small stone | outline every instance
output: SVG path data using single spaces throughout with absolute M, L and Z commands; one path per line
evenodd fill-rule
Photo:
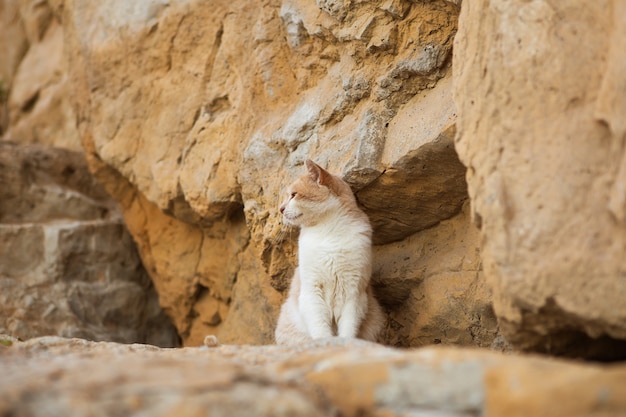
M 214 347 L 218 347 L 220 344 L 218 340 L 217 336 L 213 335 L 208 335 L 204 338 L 203 342 L 204 346 L 211 348 Z

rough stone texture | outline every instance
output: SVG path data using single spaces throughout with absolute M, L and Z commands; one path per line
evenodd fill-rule
M 60 22 L 61 18 L 62 1 L 56 0 L 1 0 L 0 5 L 0 57 L 0 135 L 4 133 L 5 139 L 20 142 L 48 144 L 81 151 L 79 137 L 75 125 L 75 114 L 68 97 L 70 93 L 67 62 L 64 56 L 63 28 Z
M 514 345 L 558 354 L 565 353 L 590 356 L 624 357 L 626 333 L 626 227 L 626 149 L 626 84 L 624 75 L 626 70 L 626 7 L 624 2 L 607 0 L 595 2 L 577 1 L 519 1 L 464 2 L 455 43 L 454 67 L 455 99 L 459 113 L 456 147 L 466 167 L 474 221 L 481 226 L 481 233 L 485 274 L 493 288 L 495 309 L 507 337 Z
M 4 377 L 0 379 L 0 414 L 16 416 L 90 416 L 96 414 L 134 416 L 157 415 L 195 416 L 200 415 L 224 416 L 243 415 L 276 416 L 428 416 L 438 417 L 519 416 L 552 417 L 623 416 L 626 411 L 626 368 L 624 364 L 600 366 L 529 356 L 504 355 L 482 350 L 434 347 L 411 350 L 396 350 L 364 342 L 349 342 L 339 339 L 317 341 L 298 348 L 271 346 L 221 346 L 210 348 L 161 349 L 144 345 L 124 345 L 48 337 L 22 343 L 0 338 L 0 364 Z
M 439 226 L 421 232 L 399 242 L 376 247 L 374 251 L 374 261 L 373 283 L 377 297 L 389 313 L 389 325 L 384 339 L 393 346 L 420 346 L 438 343 L 490 347 L 500 350 L 509 348 L 498 335 L 498 325 L 491 306 L 491 293 L 485 282 L 481 266 L 478 230 L 469 223 L 469 204 L 465 204 L 462 214 L 442 222 Z
M 451 96 L 450 58 L 458 11 L 455 2 L 313 2 L 301 0 L 231 1 L 145 1 L 138 4 L 109 0 L 95 6 L 69 0 L 63 6 L 64 39 L 79 133 L 94 173 L 123 208 L 125 219 L 160 296 L 160 300 L 187 345 L 199 344 L 207 333 L 217 333 L 224 342 L 270 343 L 278 311 L 293 270 L 296 233 L 283 230 L 277 209 L 282 188 L 301 172 L 303 159 L 310 157 L 350 182 L 375 227 L 375 243 L 392 245 L 458 214 L 467 198 L 464 169 L 453 148 L 455 114 Z M 480 299 L 467 308 L 468 314 L 461 321 L 447 303 L 432 314 L 448 311 L 440 320 L 466 330 L 489 313 L 488 298 L 476 269 L 459 267 L 454 291 L 468 299 L 478 285 Z M 425 290 L 426 300 L 405 302 L 404 335 L 393 340 L 397 345 L 417 338 L 409 335 L 409 315 L 421 306 L 436 303 Z M 404 278 L 408 292 L 420 285 L 425 275 L 435 276 L 438 265 L 423 265 L 427 272 L 411 270 Z M 445 335 L 437 325 L 423 339 L 453 342 L 472 338 Z M 432 278 L 438 297 L 446 293 L 443 282 Z M 389 302 L 389 311 L 399 319 L 403 307 Z M 377 279 L 381 287 L 396 285 L 382 273 Z M 440 251 L 451 251 L 456 242 L 442 241 Z M 488 319 L 484 334 L 495 334 Z M 475 257 L 475 246 L 469 244 L 470 257 Z
M 66 150 L 34 145 L 19 145 L 0 141 L 0 280 L 0 329 L 22 339 L 45 335 L 58 335 L 124 342 L 141 342 L 174 347 L 178 342 L 177 334 L 158 304 L 158 298 L 141 263 L 132 240 L 124 226 L 118 209 L 90 174 L 83 155 Z
M 117 200 L 162 304 L 186 345 L 199 345 L 206 334 L 215 334 L 228 343 L 271 343 L 277 313 L 294 268 L 297 232 L 282 228 L 277 208 L 283 186 L 301 173 L 303 159 L 309 157 L 348 180 L 375 227 L 375 284 L 388 316 L 386 342 L 398 346 L 450 343 L 507 348 L 497 328 L 518 348 L 589 357 L 624 357 L 626 334 L 625 286 L 626 156 L 624 22 L 626 6 L 617 1 L 553 3 L 548 1 L 463 3 L 460 33 L 456 37 L 453 81 L 451 52 L 461 0 L 356 2 L 320 0 L 217 0 L 209 3 L 193 0 L 102 1 L 95 5 L 73 0 L 0 0 L 0 109 L 2 138 L 77 148 L 80 140 L 94 175 Z M 32 230 L 15 234 L 15 245 L 31 245 L 39 232 Z M 472 207 L 467 208 L 466 166 Z M 471 218 L 481 229 L 479 235 L 468 222 Z M 37 197 L 46 200 L 57 198 L 48 192 Z

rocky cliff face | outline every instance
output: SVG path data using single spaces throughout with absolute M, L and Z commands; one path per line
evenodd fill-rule
M 0 12 L 5 27 L 0 44 L 7 45 L 1 69 L 4 99 L 3 139 L 84 149 L 92 172 L 118 202 L 163 306 L 186 345 L 198 345 L 206 334 L 215 334 L 228 343 L 271 343 L 274 324 L 294 267 L 297 232 L 284 229 L 277 210 L 283 188 L 300 173 L 307 156 L 346 178 L 375 227 L 375 288 L 388 316 L 384 342 L 402 347 L 438 343 L 504 347 L 499 328 L 514 347 L 580 356 L 614 358 L 623 352 L 625 314 L 623 310 L 623 170 L 624 108 L 622 5 L 608 0 L 590 6 L 580 1 L 557 7 L 544 2 L 461 3 L 456 1 L 311 2 L 303 0 L 229 1 L 149 0 L 138 3 L 106 0 L 94 6 L 75 1 L 2 1 Z
M 304 158 L 310 157 L 349 180 L 375 228 L 377 262 L 376 285 L 390 315 L 388 342 L 405 346 L 443 341 L 490 345 L 497 330 L 480 270 L 476 233 L 467 227 L 468 215 L 461 210 L 466 197 L 465 171 L 453 148 L 455 110 L 451 100 L 450 58 L 459 7 L 448 2 L 366 4 L 314 4 L 304 1 L 274 2 L 145 2 L 133 8 L 113 0 L 95 8 L 66 1 L 62 15 L 79 133 L 97 177 L 121 201 L 127 223 L 160 295 L 161 302 L 187 344 L 198 344 L 207 333 L 217 333 L 224 342 L 271 343 L 275 320 L 293 270 L 296 232 L 284 233 L 276 208 L 283 188 L 300 172 Z M 460 217 L 425 233 L 436 241 L 411 236 L 456 215 Z M 449 236 L 456 233 L 468 237 L 462 243 Z M 415 250 L 425 252 L 419 260 L 412 258 Z M 419 309 L 422 320 L 410 320 Z M 460 311 L 458 301 L 468 302 Z
M 166 0 L 81 2 L 73 0 L 0 0 L 0 334 L 0 389 L 0 415 L 195 415 L 478 416 L 624 416 L 624 364 L 600 365 L 528 356 L 519 350 L 606 360 L 626 358 L 624 259 L 626 100 L 626 6 L 620 1 L 432 1 Z M 283 228 L 276 208 L 283 188 L 300 173 L 307 156 L 347 179 L 375 228 L 373 284 L 387 317 L 383 342 L 399 348 L 451 343 L 465 348 L 434 346 L 402 350 L 355 340 L 327 339 L 295 347 L 242 345 L 271 343 L 275 321 L 295 264 L 297 231 Z M 173 344 L 199 345 L 206 334 L 217 334 L 222 344 L 166 350 L 147 345 L 88 342 L 84 339 Z M 122 214 L 87 172 L 87 168 L 120 206 Z M 82 338 L 34 337 L 44 334 Z M 519 351 L 506 356 L 493 350 Z
M 19 142 L 46 144 L 82 151 L 75 123 L 76 117 L 69 98 L 69 73 L 64 55 L 64 30 L 62 26 L 60 13 L 63 1 L 26 0 L 22 1 L 2 0 L 0 4 L 0 50 L 3 58 L 0 62 L 0 134 L 4 133 L 4 138 Z
M 455 98 L 459 111 L 457 147 L 462 160 L 468 167 L 468 181 L 474 221 L 480 225 L 485 271 L 494 292 L 494 307 L 508 339 L 521 347 L 556 353 L 575 352 L 589 357 L 600 352 L 623 358 L 626 335 L 626 291 L 624 250 L 626 246 L 624 178 L 626 91 L 625 5 L 616 1 L 558 3 L 513 1 L 495 1 L 484 7 L 471 3 L 464 5 L 455 45 Z

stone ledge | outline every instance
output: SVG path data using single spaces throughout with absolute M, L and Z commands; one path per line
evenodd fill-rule
M 431 347 L 414 350 L 398 350 L 366 342 L 335 339 L 323 340 L 296 347 L 223 345 L 211 348 L 162 349 L 147 345 L 132 345 L 48 337 L 21 342 L 0 335 L 0 365 L 6 376 L 0 380 L 0 415 L 51 415 L 82 416 L 100 412 L 111 415 L 253 415 L 423 416 L 619 416 L 626 412 L 626 364 L 608 366 L 550 359 L 532 355 L 505 355 L 484 350 L 447 347 Z

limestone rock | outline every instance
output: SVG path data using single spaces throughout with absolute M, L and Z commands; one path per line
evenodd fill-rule
M 158 305 L 158 298 L 136 252 L 135 246 L 120 217 L 118 209 L 89 173 L 84 155 L 66 150 L 34 145 L 19 145 L 0 141 L 0 181 L 3 185 L 0 193 L 0 329 L 22 339 L 45 335 L 56 335 L 125 342 L 143 342 L 172 347 L 178 343 L 178 336 Z
M 480 225 L 485 275 L 493 288 L 495 309 L 508 339 L 516 346 L 560 354 L 568 352 L 588 356 L 623 357 L 626 337 L 626 288 L 624 284 L 626 232 L 624 228 L 624 140 L 625 88 L 623 72 L 626 51 L 623 47 L 626 10 L 622 2 L 607 0 L 593 3 L 581 1 L 562 3 L 493 1 L 489 3 L 464 2 L 455 43 L 455 100 L 459 114 L 456 146 L 462 161 L 469 168 L 467 177 L 474 221 Z
M 200 345 L 207 334 L 217 334 L 224 343 L 270 343 L 276 318 L 295 264 L 297 232 L 282 228 L 277 208 L 282 189 L 300 173 L 307 156 L 349 181 L 375 228 L 376 286 L 388 312 L 387 343 L 403 346 L 442 342 L 506 348 L 490 308 L 491 287 L 499 324 L 515 347 L 588 357 L 623 356 L 626 337 L 623 276 L 626 206 L 624 22 L 626 6 L 617 1 L 552 3 L 497 0 L 482 4 L 457 0 L 356 2 L 328 0 L 141 1 L 104 0 L 95 5 L 73 0 L 0 0 L 0 131 L 3 140 L 46 143 L 78 150 L 79 137 L 93 173 L 117 201 L 166 312 L 172 319 L 185 344 Z M 21 186 L 2 190 L 1 204 L 15 204 L 11 220 L 68 217 L 100 219 L 106 209 L 74 189 Z M 48 228 L 11 228 L 11 246 L 28 248 L 38 263 L 46 253 L 39 243 Z M 24 272 L 27 260 L 16 259 L 4 269 Z M 118 229 L 107 226 L 103 233 L 111 239 Z M 453 81 L 451 45 L 456 34 Z M 21 184 L 19 177 L 5 172 L 6 179 Z M 92 313 L 86 306 L 74 305 L 86 316 Z M 97 226 L 82 224 L 89 235 Z M 482 228 L 478 236 L 469 219 Z
M 28 47 L 28 41 L 20 9 L 20 2 L 4 0 L 0 2 L 0 17 L 3 29 L 0 33 L 0 42 L 3 59 L 0 63 L 0 79 L 3 89 L 8 88 L 12 81 L 16 70 Z
M 243 415 L 362 416 L 405 416 L 409 415 L 462 417 L 473 416 L 548 416 L 552 417 L 621 416 L 626 412 L 626 367 L 622 364 L 607 366 L 590 365 L 531 356 L 504 355 L 482 350 L 432 347 L 413 350 L 396 350 L 364 342 L 337 339 L 316 341 L 298 348 L 275 346 L 241 346 L 223 345 L 207 348 L 162 349 L 144 345 L 130 345 L 48 337 L 19 342 L 2 337 L 0 341 L 0 364 L 6 376 L 0 380 L 0 412 L 4 415 L 43 415 L 86 416 L 98 412 L 110 415 L 163 415 L 192 416 L 209 414 L 219 416 Z
M 5 139 L 23 143 L 38 143 L 58 146 L 78 151 L 80 147 L 80 142 L 75 125 L 75 114 L 68 97 L 70 93 L 67 66 L 64 48 L 64 31 L 55 1 L 35 0 L 2 0 L 0 4 L 0 16 L 3 21 L 3 34 L 0 34 L 0 50 L 5 58 L 0 73 L 0 134 L 4 133 Z
M 465 170 L 454 151 L 455 111 L 451 93 L 451 77 L 440 81 L 436 87 L 419 94 L 408 102 L 391 121 L 385 137 L 384 147 L 379 157 L 386 169 L 369 184 L 357 192 L 357 198 L 367 212 L 374 227 L 375 244 L 386 243 L 404 238 L 434 225 L 458 213 L 467 196 Z
M 491 292 L 484 279 L 480 256 L 480 245 L 478 231 L 469 222 L 469 205 L 465 205 L 461 214 L 443 222 L 439 225 L 395 243 L 375 247 L 373 282 L 377 297 L 389 312 L 389 321 L 385 336 L 386 343 L 397 346 L 421 346 L 440 343 L 447 344 L 489 347 L 499 350 L 507 350 L 507 344 L 499 338 L 498 326 L 491 304 Z
M 28 44 L 26 37 L 19 10 L 19 3 L 14 1 L 0 1 L 0 24 L 3 29 L 0 33 L 0 52 L 4 58 L 0 62 L 0 136 L 4 133 L 9 125 L 8 98 L 13 77 L 16 69 L 27 50 Z
M 392 2 L 388 4 L 289 0 L 252 3 L 247 1 L 179 2 L 146 1 L 134 8 L 116 0 L 108 0 L 93 8 L 76 1 L 65 2 L 63 18 L 65 46 L 68 52 L 73 105 L 77 112 L 80 136 L 96 176 L 122 205 L 126 221 L 162 301 L 186 344 L 200 345 L 206 334 L 217 334 L 224 342 L 272 343 L 273 327 L 294 266 L 295 234 L 282 229 L 277 208 L 282 189 L 300 172 L 304 158 L 310 157 L 348 180 L 375 226 L 375 241 L 380 244 L 398 242 L 459 213 L 467 196 L 463 169 L 452 147 L 455 111 L 451 100 L 450 59 L 458 6 L 444 2 Z M 475 271 L 463 286 L 475 281 Z M 411 123 L 421 117 L 418 127 Z M 409 278 L 419 280 L 414 272 Z

